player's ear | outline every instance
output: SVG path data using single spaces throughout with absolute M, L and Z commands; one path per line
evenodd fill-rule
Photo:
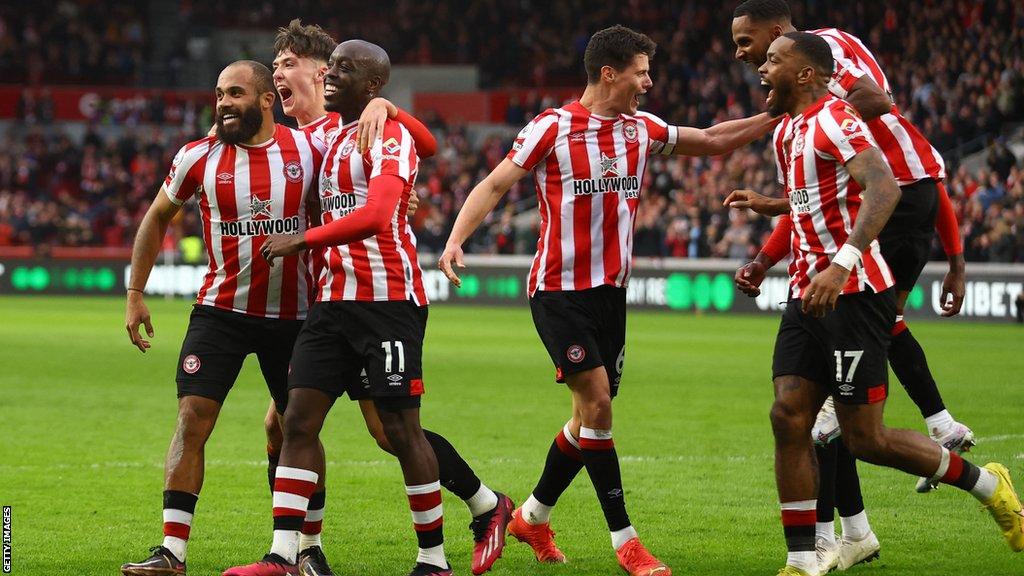
M 613 83 L 616 80 L 617 72 L 614 67 L 607 65 L 601 67 L 601 76 L 602 80 Z
M 262 109 L 272 109 L 276 98 L 276 94 L 272 91 L 264 92 L 260 97 L 260 103 Z
M 783 28 L 782 28 L 781 24 L 776 24 L 772 26 L 771 33 L 771 38 L 773 41 L 784 34 Z
M 798 72 L 797 77 L 798 84 L 806 84 L 810 82 L 815 72 L 813 67 L 809 65 L 805 66 Z

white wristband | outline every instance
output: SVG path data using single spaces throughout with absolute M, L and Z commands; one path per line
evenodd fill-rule
M 841 247 L 831 262 L 851 271 L 860 262 L 862 255 L 861 250 L 848 243 Z

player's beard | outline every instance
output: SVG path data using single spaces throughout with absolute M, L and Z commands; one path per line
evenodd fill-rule
M 222 116 L 224 112 L 218 112 L 216 121 L 218 139 L 227 144 L 234 145 L 247 141 L 258 133 L 262 126 L 262 112 L 258 106 L 252 105 L 241 109 L 228 111 L 238 115 L 238 121 L 232 126 L 225 126 Z
M 767 108 L 768 114 L 773 118 L 778 117 L 785 113 L 789 112 L 790 104 L 792 99 L 793 93 L 791 86 L 787 86 L 783 84 L 771 86 L 770 92 L 772 96 Z

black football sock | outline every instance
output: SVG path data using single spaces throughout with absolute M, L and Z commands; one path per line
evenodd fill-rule
M 909 329 L 901 320 L 894 328 L 888 356 L 892 369 L 912 400 L 918 407 L 923 417 L 929 417 L 946 409 L 934 379 L 930 371 L 924 351 Z
M 481 482 L 472 469 L 449 442 L 442 436 L 431 431 L 424 429 L 424 435 L 434 451 L 437 459 L 440 482 L 442 486 L 463 500 L 471 498 L 481 488 Z
M 542 474 L 532 494 L 536 500 L 547 506 L 554 506 L 561 495 L 568 487 L 583 467 L 583 462 L 580 449 L 574 439 L 567 435 L 566 428 L 559 431 L 549 450 Z
M 824 446 L 814 445 L 818 464 L 818 474 L 819 482 L 816 519 L 817 523 L 825 523 L 834 522 L 834 511 L 836 498 L 837 482 L 837 441 L 833 441 Z
M 864 511 L 864 506 L 856 459 L 845 446 L 841 438 L 835 442 L 837 446 L 836 501 L 836 506 L 841 517 L 848 518 L 856 515 Z
M 616 532 L 630 526 L 630 522 L 626 511 L 621 479 L 620 468 L 610 430 L 597 430 L 581 427 L 579 443 L 583 462 L 594 486 L 608 525 L 609 531 Z

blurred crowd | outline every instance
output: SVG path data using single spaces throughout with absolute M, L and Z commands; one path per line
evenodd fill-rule
M 31 130 L 19 141 L 0 149 L 0 245 L 130 246 L 135 229 L 161 183 L 180 143 L 196 135 L 151 128 L 125 132 L 119 138 L 106 138 L 91 130 L 79 140 L 51 131 Z M 655 158 L 651 161 L 636 221 L 635 255 L 640 256 L 691 258 L 715 257 L 742 259 L 752 257 L 771 230 L 771 220 L 722 207 L 722 201 L 732 189 L 746 188 L 774 193 L 776 189 L 773 155 L 765 145 L 756 144 L 725 156 L 710 158 Z M 1024 162 L 1019 161 L 1000 138 L 988 145 L 983 166 L 973 171 L 961 166 L 949 176 L 948 186 L 960 223 L 968 261 L 1024 262 Z M 504 158 L 514 133 L 489 136 L 473 147 L 464 126 L 445 126 L 435 119 L 429 122 L 442 143 L 438 155 L 422 163 L 416 186 L 422 205 L 412 219 L 422 252 L 437 252 L 442 248 L 459 207 L 474 185 Z M 532 180 L 528 177 L 515 186 L 468 244 L 467 252 L 528 255 L 535 249 L 538 221 Z M 184 210 L 172 233 L 178 238 L 199 234 L 198 210 Z M 944 257 L 936 240 L 933 257 Z
M 128 2 L 121 0 L 58 0 L 54 2 L 0 2 L 0 84 L 107 84 L 132 85 L 147 57 L 148 41 L 145 10 L 146 2 Z
M 439 156 L 423 163 L 417 185 L 423 203 L 413 222 L 424 251 L 439 250 L 466 195 L 504 156 L 515 132 L 539 111 L 559 103 L 544 86 L 583 86 L 582 54 L 591 32 L 618 21 L 649 33 L 660 45 L 653 66 L 654 85 L 642 106 L 675 124 L 703 126 L 760 112 L 765 95 L 752 70 L 733 59 L 729 6 L 691 0 L 595 4 L 579 0 L 557 2 L 480 0 L 388 1 L 339 11 L 321 0 L 291 2 L 181 2 L 178 9 L 186 21 L 207 25 L 272 29 L 295 16 L 322 24 L 339 38 L 362 37 L 382 43 L 396 63 L 478 63 L 484 87 L 537 87 L 522 98 L 513 99 L 506 113 L 507 132 L 475 140 L 463 125 L 446 125 L 427 111 L 419 111 L 441 140 Z M 956 158 L 978 149 L 986 156 L 981 169 L 952 166 L 947 184 L 960 220 L 967 258 L 974 261 L 1024 262 L 1024 169 L 998 135 L 1002 128 L 1024 119 L 1024 3 L 1019 0 L 925 0 L 921 2 L 828 2 L 808 0 L 793 3 L 794 23 L 802 29 L 838 25 L 863 39 L 887 70 L 897 104 L 940 150 Z M 0 244 L 126 245 L 179 144 L 210 124 L 209 110 L 194 110 L 185 103 L 186 131 L 132 131 L 111 141 L 92 131 L 76 141 L 56 131 L 27 129 L 0 150 Z M 637 256 L 749 258 L 771 230 L 770 220 L 726 209 L 720 204 L 731 189 L 742 188 L 775 192 L 773 155 L 762 142 L 723 157 L 655 159 L 651 163 L 636 223 Z M 90 0 L 58 3 L 50 9 L 0 10 L 0 81 L 32 77 L 33 66 L 81 81 L 91 66 L 128 72 L 146 50 L 146 29 L 140 15 L 146 4 Z M 532 254 L 536 240 L 536 199 L 529 178 L 515 187 L 470 243 L 471 252 Z M 139 101 L 133 105 L 121 104 L 97 123 L 143 124 L 166 112 L 152 102 Z M 43 91 L 18 108 L 25 124 L 44 123 L 49 113 Z M 81 50 L 54 50 L 40 43 L 44 35 L 60 37 Z M 178 226 L 181 236 L 198 230 L 192 211 Z M 116 19 L 94 17 L 105 12 L 120 14 Z M 936 242 L 934 257 L 943 257 Z

